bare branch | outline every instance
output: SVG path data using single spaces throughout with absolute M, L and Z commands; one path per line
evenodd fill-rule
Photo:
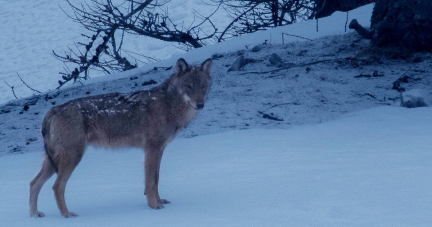
M 264 74 L 276 72 L 283 70 L 292 68 L 301 67 L 312 65 L 313 65 L 326 62 L 332 61 L 335 59 L 329 59 L 327 60 L 321 60 L 308 63 L 301 64 L 284 67 L 273 70 L 261 72 L 248 72 L 240 73 L 237 75 L 254 74 Z M 279 76 L 284 76 L 285 74 L 282 75 L 268 76 L 265 78 L 271 78 Z
M 128 52 L 122 50 L 125 33 L 145 36 L 169 42 L 174 42 L 183 45 L 188 49 L 202 47 L 206 40 L 210 40 L 216 35 L 217 29 L 210 19 L 219 8 L 220 4 L 209 16 L 203 16 L 196 12 L 198 20 L 191 23 L 188 29 L 183 26 L 178 26 L 168 17 L 168 10 L 164 11 L 160 8 L 169 1 L 143 0 L 125 0 L 120 3 L 115 3 L 111 0 L 90 0 L 81 4 L 74 5 L 71 0 L 66 0 L 74 13 L 66 14 L 71 19 L 80 24 L 89 31 L 93 32 L 93 36 L 82 35 L 91 40 L 87 43 L 81 43 L 75 44 L 75 50 L 68 48 L 64 55 L 60 55 L 53 51 L 52 55 L 65 63 L 70 63 L 79 65 L 73 70 L 60 73 L 63 80 L 59 81 L 59 88 L 69 81 L 77 81 L 88 79 L 90 70 L 100 70 L 107 74 L 119 71 L 129 70 L 138 66 L 137 62 L 145 63 L 145 60 L 138 59 L 137 56 L 142 57 L 148 61 L 154 61 L 157 59 L 134 53 L 135 57 Z M 208 23 L 213 31 L 200 29 Z M 132 58 L 135 63 L 134 65 L 121 53 L 126 53 L 128 57 Z
M 290 36 L 303 39 L 310 41 L 314 41 L 313 40 L 308 38 L 296 35 L 285 33 L 282 32 L 282 43 L 284 43 L 284 35 Z
M 298 21 L 307 20 L 313 12 L 313 5 L 311 0 L 210 0 L 213 2 L 221 4 L 225 10 L 232 19 L 231 23 L 222 31 L 218 38 L 218 42 L 230 37 L 242 35 L 242 34 L 255 32 L 260 30 L 264 30 L 271 27 L 281 26 L 294 23 Z
M 43 93 L 39 91 L 34 89 L 27 84 L 21 77 L 17 72 L 17 75 L 20 79 L 24 85 L 25 85 L 31 90 L 38 93 Z

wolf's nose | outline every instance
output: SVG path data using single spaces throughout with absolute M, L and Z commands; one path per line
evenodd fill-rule
M 195 105 L 197 106 L 197 109 L 203 109 L 204 105 L 203 103 Z

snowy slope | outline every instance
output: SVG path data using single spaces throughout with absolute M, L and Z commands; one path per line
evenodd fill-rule
M 393 104 L 388 98 L 397 98 L 399 94 L 389 89 L 393 81 L 406 71 L 407 62 L 385 61 L 385 65 L 377 65 L 377 61 L 354 69 L 350 66 L 352 60 L 344 60 L 344 58 L 351 58 L 368 45 L 367 41 L 358 39 L 356 35 L 351 33 L 345 36 L 317 38 L 324 35 L 344 33 L 345 13 L 336 13 L 330 17 L 320 20 L 320 32 L 316 33 L 315 22 L 311 21 L 234 38 L 228 41 L 194 50 L 182 55 L 122 73 L 90 80 L 87 86 L 69 85 L 58 91 L 10 102 L 0 108 L 0 156 L 6 153 L 19 153 L 41 151 L 40 122 L 49 108 L 79 97 L 112 92 L 127 92 L 138 89 L 148 89 L 152 86 L 141 86 L 145 81 L 154 80 L 160 83 L 171 74 L 172 70 L 150 70 L 158 66 L 171 67 L 179 57 L 183 57 L 190 63 L 198 63 L 217 53 L 212 70 L 213 84 L 205 110 L 201 111 L 201 116 L 179 135 L 188 137 L 231 130 L 261 127 L 268 128 L 285 128 L 291 125 L 320 122 L 335 118 L 341 114 L 375 106 Z M 311 67 L 304 66 L 269 74 L 248 74 L 248 72 L 259 72 L 281 68 L 268 64 L 268 57 L 273 53 L 280 55 L 286 66 L 308 63 L 318 60 L 332 60 L 326 64 L 322 64 Z M 243 72 L 227 72 L 227 68 L 240 54 L 253 61 Z M 376 80 L 354 79 L 354 76 L 364 73 L 372 73 L 375 69 L 389 76 L 382 78 L 376 78 L 381 86 L 378 93 L 371 93 L 374 89 Z M 370 17 L 372 4 L 358 9 L 348 14 L 362 21 Z M 290 36 L 286 38 L 285 45 L 280 44 L 281 31 L 290 32 L 316 39 L 312 42 Z M 260 52 L 250 52 L 251 47 L 255 44 L 261 44 L 267 39 L 272 44 L 264 45 Z M 273 114 L 284 122 L 263 119 L 260 113 Z M 364 96 L 365 92 L 378 96 L 379 102 Z M 48 86 L 52 81 L 41 78 L 37 82 Z M 8 88 L 3 90 L 4 94 L 0 97 L 9 97 L 12 91 Z M 417 64 L 422 67 L 428 63 Z M 40 69 L 46 71 L 50 67 Z M 27 81 L 31 86 L 33 81 Z M 422 73 L 429 73 L 429 69 Z M 314 70 L 307 71 L 308 67 Z
M 213 83 L 204 108 L 186 129 L 180 132 L 179 137 L 190 137 L 241 129 L 266 128 L 287 128 L 297 125 L 323 122 L 338 118 L 343 114 L 383 105 L 399 105 L 401 94 L 392 88 L 395 81 L 402 77 L 406 77 L 405 82 L 401 82 L 400 86 L 408 90 L 413 88 L 430 90 L 432 82 L 432 54 L 421 55 L 423 61 L 416 63 L 406 60 L 394 60 L 363 53 L 370 43 L 360 38 L 354 32 L 344 35 L 323 37 L 313 41 L 286 44 L 266 45 L 258 52 L 247 50 L 224 53 L 214 58 L 211 73 Z M 40 130 L 42 120 L 45 114 L 52 106 L 61 104 L 76 98 L 115 92 L 128 92 L 148 89 L 159 84 L 172 74 L 172 70 L 160 69 L 140 73 L 126 72 L 117 76 L 121 79 L 94 82 L 84 86 L 74 86 L 27 99 L 23 99 L 0 106 L 0 155 L 33 152 L 41 152 L 43 148 Z M 241 72 L 226 72 L 230 65 L 241 54 L 250 61 Z M 284 62 L 280 66 L 270 65 L 268 59 L 273 54 L 278 54 Z M 187 62 L 199 57 L 191 53 L 186 58 Z M 144 86 L 149 80 L 155 80 L 157 84 Z M 306 65 L 318 61 L 326 61 L 319 64 Z M 268 119 L 269 115 L 280 120 Z
M 25 82 L 35 89 L 44 92 L 55 89 L 58 85 L 57 81 L 61 78 L 58 73 L 63 70 L 64 66 L 62 62 L 55 59 L 51 54 L 53 50 L 62 54 L 68 47 L 74 47 L 74 43 L 81 42 L 89 42 L 80 34 L 88 34 L 85 29 L 74 23 L 65 15 L 61 8 L 70 13 L 69 7 L 65 1 L 51 0 L 21 1 L 5 1 L 0 8 L 0 24 L 2 24 L 2 32 L 0 36 L 0 83 L 0 104 L 14 99 L 11 89 L 4 82 L 15 87 L 16 95 L 20 98 L 28 97 L 35 93 L 26 87 L 18 78 L 17 73 L 23 78 Z M 123 49 L 158 59 L 170 59 L 165 61 L 154 64 L 145 65 L 141 68 L 127 73 L 113 75 L 103 79 L 108 80 L 142 72 L 157 66 L 172 65 L 180 56 L 195 62 L 200 61 L 210 56 L 214 53 L 222 53 L 244 49 L 253 45 L 260 44 L 267 40 L 271 43 L 276 44 L 281 43 L 282 32 L 305 37 L 311 39 L 336 34 L 341 34 L 345 31 L 346 13 L 336 12 L 331 17 L 319 19 L 319 32 L 316 31 L 316 21 L 309 21 L 266 31 L 258 32 L 254 34 L 242 36 L 217 45 L 210 45 L 204 48 L 197 49 L 185 54 L 172 43 L 164 42 L 139 36 L 126 34 Z M 169 5 L 169 11 L 173 16 L 174 21 L 179 22 L 185 21 L 185 25 L 191 24 L 193 10 L 197 10 L 204 15 L 210 15 L 214 8 L 204 4 L 201 0 L 172 0 Z M 373 5 L 368 5 L 350 12 L 349 19 L 356 18 L 365 26 L 369 26 L 372 9 Z M 221 11 L 214 15 L 213 21 L 216 26 L 223 27 L 229 23 L 229 18 Z M 285 35 L 285 42 L 296 41 L 303 41 L 303 39 Z M 99 72 L 92 72 L 92 78 L 103 75 Z M 72 64 L 67 67 L 77 67 Z M 73 2 L 77 4 L 83 0 Z
M 34 93 L 24 85 L 18 77 L 17 73 L 34 89 L 44 92 L 53 89 L 58 85 L 57 81 L 61 78 L 58 73 L 64 70 L 65 65 L 51 55 L 52 51 L 61 54 L 69 47 L 73 48 L 77 42 L 89 42 L 81 34 L 91 35 L 86 30 L 66 16 L 62 9 L 67 13 L 71 13 L 70 7 L 65 0 L 35 0 L 29 1 L 19 0 L 1 1 L 0 14 L 1 33 L 0 38 L 0 104 L 15 99 L 10 89 L 4 82 L 15 87 L 15 92 L 19 98 L 28 97 Z M 165 59 L 185 52 L 171 43 L 165 42 L 134 35 L 126 34 L 123 49 L 158 59 Z M 208 16 L 213 12 L 215 8 L 205 4 L 200 0 L 172 0 L 167 6 L 174 22 L 188 27 L 193 21 L 193 11 L 198 9 L 201 15 Z M 213 22 L 218 26 L 224 26 L 230 22 L 222 11 L 215 15 Z M 92 77 L 102 76 L 103 72 L 92 72 Z M 82 2 L 90 2 L 83 0 L 73 0 L 72 3 L 78 5 Z M 113 0 L 114 3 L 123 2 L 122 0 Z M 77 67 L 72 64 L 67 67 Z
M 350 11 L 347 19 L 347 13 L 337 12 L 328 17 L 319 19 L 318 21 L 314 20 L 307 21 L 257 32 L 230 39 L 221 43 L 213 44 L 200 48 L 191 50 L 186 53 L 180 54 L 166 54 L 161 58 L 166 60 L 145 65 L 139 68 L 131 70 L 125 73 L 114 74 L 83 82 L 87 84 L 126 77 L 145 72 L 155 67 L 161 67 L 173 65 L 181 57 L 186 59 L 191 62 L 199 63 L 204 59 L 216 54 L 223 54 L 232 53 L 236 51 L 248 50 L 252 49 L 255 45 L 266 43 L 274 45 L 291 43 L 294 46 L 303 42 L 309 39 L 317 39 L 328 36 L 346 34 L 351 31 L 347 28 L 347 33 L 345 27 L 347 20 L 357 19 L 359 23 L 366 27 L 370 27 L 370 20 L 374 4 L 370 4 Z M 282 40 L 282 32 L 289 35 L 284 35 Z M 318 30 L 317 29 L 318 22 Z
M 299 126 L 286 130 L 268 130 L 262 129 L 234 131 L 186 139 L 175 139 L 167 148 L 162 163 L 160 189 L 161 196 L 173 202 L 161 210 L 151 210 L 147 208 L 143 190 L 142 152 L 138 150 L 106 151 L 90 147 L 68 183 L 66 198 L 71 211 L 77 212 L 80 216 L 74 219 L 65 219 L 61 217 L 56 207 L 51 188 L 54 179 L 49 180 L 42 190 L 39 199 L 39 208 L 48 216 L 40 219 L 29 218 L 27 204 L 29 183 L 39 170 L 42 157 L 42 153 L 32 153 L 0 157 L 0 222 L 2 226 L 193 226 L 380 226 L 430 226 L 432 205 L 432 161 L 430 136 L 432 132 L 432 108 L 407 109 L 398 107 L 380 107 L 347 115 L 341 119 L 321 124 Z

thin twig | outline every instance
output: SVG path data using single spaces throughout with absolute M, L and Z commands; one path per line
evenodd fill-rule
M 34 89 L 27 84 L 20 76 L 17 72 L 17 74 L 18 76 L 23 83 L 25 85 L 31 90 L 38 93 L 43 93 L 39 91 L 35 89 Z
M 328 60 L 323 60 L 307 63 L 296 65 L 289 66 L 280 68 L 273 70 L 261 72 L 246 72 L 238 74 L 238 75 L 253 74 L 264 74 L 276 72 L 287 69 L 306 66 L 322 63 L 325 62 L 333 61 L 335 59 L 326 59 Z M 279 76 L 282 76 L 280 75 L 274 75 L 272 76 L 268 76 L 265 78 L 271 78 Z
M 284 36 L 283 35 L 293 36 L 294 37 L 304 39 L 311 41 L 314 41 L 312 39 L 306 38 L 301 36 L 289 34 L 287 33 L 283 33 L 282 31 L 282 38 L 284 43 Z
M 297 101 L 293 102 L 290 102 L 286 103 L 276 104 L 272 106 L 269 108 L 267 109 L 270 109 L 278 106 L 287 105 L 299 105 L 301 104 Z
M 245 11 L 234 19 L 224 30 L 218 38 L 218 42 L 222 42 L 220 41 L 224 40 L 223 37 L 228 30 L 239 20 L 250 11 L 255 10 L 253 9 L 259 5 L 257 4 L 253 6 L 249 9 Z
M 15 98 L 18 99 L 18 98 L 15 93 L 14 90 L 14 86 L 10 86 L 5 80 L 6 85 L 10 87 Z
M 365 93 L 365 94 L 359 96 L 361 97 L 368 96 L 374 99 L 377 99 L 375 96 L 369 93 Z

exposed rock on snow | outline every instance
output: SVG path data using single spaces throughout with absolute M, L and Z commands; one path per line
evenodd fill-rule
M 408 108 L 425 107 L 430 106 L 432 102 L 432 91 L 430 91 L 423 89 L 413 89 L 402 93 L 402 97 L 401 106 Z
M 238 57 L 228 70 L 229 71 L 240 71 L 246 64 L 246 63 L 245 59 L 243 55 L 242 55 Z
M 259 52 L 263 47 L 261 44 L 259 45 L 254 46 L 251 50 L 253 52 Z
M 274 53 L 270 56 L 269 61 L 271 65 L 275 65 L 276 66 L 281 64 L 282 62 L 283 64 L 283 60 L 282 59 L 278 54 Z

